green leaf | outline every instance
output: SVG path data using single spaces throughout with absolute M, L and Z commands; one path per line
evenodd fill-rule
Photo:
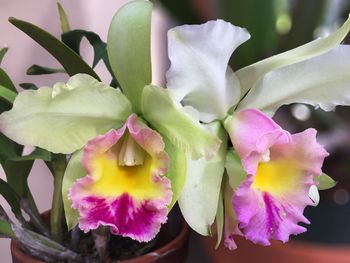
M 338 183 L 331 178 L 331 177 L 324 173 L 319 176 L 315 176 L 314 179 L 317 184 L 318 191 L 319 190 L 325 190 L 329 189 L 333 187 Z
M 29 68 L 27 70 L 26 74 L 29 75 L 39 75 L 46 74 L 61 73 L 65 73 L 65 70 L 63 69 L 59 69 L 47 67 L 42 66 L 34 64 Z
M 15 161 L 22 161 L 35 160 L 39 159 L 45 161 L 51 161 L 51 153 L 45 150 L 40 148 L 36 148 L 35 150 L 28 155 L 13 157 L 15 158 L 11 158 L 8 160 Z
M 38 88 L 35 84 L 31 83 L 22 83 L 20 84 L 19 85 L 19 86 L 26 90 L 28 89 L 37 90 Z
M 80 54 L 80 44 L 83 37 L 85 37 L 94 49 L 94 56 L 93 63 L 92 67 L 94 68 L 98 63 L 102 59 L 105 64 L 107 69 L 110 73 L 112 77 L 112 82 L 111 86 L 115 87 L 120 86 L 111 68 L 108 57 L 107 50 L 107 46 L 96 33 L 90 31 L 80 30 L 73 30 L 62 34 L 62 41 L 68 46 L 72 49 L 78 54 Z
M 108 59 L 107 54 L 107 50 L 106 48 L 107 46 L 96 33 L 90 31 L 78 30 L 73 30 L 62 34 L 62 41 L 73 50 L 78 54 L 80 54 L 80 44 L 83 37 L 85 37 L 91 45 L 93 47 L 94 51 L 93 67 L 95 67 L 100 60 L 103 59 Z
M 21 217 L 20 197 L 17 194 L 11 187 L 9 184 L 0 178 L 0 195 L 7 201 L 10 206 L 12 211 L 15 215 L 17 217 Z
M 182 213 L 186 221 L 191 227 L 194 230 L 202 235 L 211 235 L 211 226 L 214 222 L 217 212 L 221 187 L 222 179 L 224 172 L 224 166 L 226 157 L 227 145 L 227 134 L 219 122 L 214 122 L 205 126 L 214 134 L 220 138 L 222 142 L 219 150 L 215 156 L 207 161 L 204 157 L 195 161 L 187 160 L 187 172 L 186 181 L 182 191 L 178 202 Z
M 4 171 L 5 171 L 7 182 L 17 194 L 18 195 L 22 198 L 26 198 L 29 192 L 27 191 L 29 190 L 28 185 L 28 181 L 27 183 L 28 176 L 32 168 L 34 160 L 17 161 L 7 160 L 3 166 Z
M 10 18 L 9 21 L 15 26 L 21 30 L 29 36 L 35 41 L 49 52 L 53 56 L 57 59 L 67 72 L 70 76 L 74 75 L 78 73 L 85 73 L 99 80 L 98 76 L 93 70 L 86 62 L 82 60 L 80 56 L 78 55 L 71 49 L 52 35 L 38 27 L 28 22 L 27 22 L 13 18 Z
M 8 102 L 12 104 L 14 101 L 17 95 L 18 94 L 9 89 L 1 85 L 0 86 L 0 97 L 4 99 Z
M 70 31 L 70 28 L 68 18 L 65 12 L 65 11 L 62 6 L 58 1 L 57 4 L 61 25 L 61 29 L 63 33 Z
M 236 152 L 232 149 L 230 149 L 227 154 L 225 166 L 229 179 L 229 183 L 234 192 L 245 178 L 246 178 L 247 174 L 243 168 L 239 157 Z
M 7 136 L 18 143 L 24 145 L 31 145 L 39 147 L 55 153 L 62 153 L 66 154 L 71 153 L 83 147 L 87 141 L 97 136 L 106 132 L 112 128 L 119 128 L 131 113 L 131 105 L 124 95 L 118 90 L 110 87 L 85 74 L 78 74 L 70 78 L 67 84 L 62 83 L 58 83 L 52 88 L 41 88 L 37 90 L 27 90 L 20 93 L 17 97 L 11 110 L 0 115 L 0 130 Z
M 10 78 L 4 70 L 0 68 L 0 85 L 1 85 L 9 89 L 14 92 L 18 92 L 17 91 L 13 83 Z
M 4 57 L 8 50 L 8 48 L 1 48 L 0 51 L 0 65 Z
M 79 150 L 73 154 L 68 164 L 63 178 L 62 191 L 62 197 L 64 206 L 65 216 L 67 224 L 68 230 L 72 229 L 78 224 L 78 220 L 79 214 L 77 210 L 72 207 L 72 201 L 68 198 L 69 190 L 73 184 L 76 180 L 85 176 L 86 172 L 82 165 L 83 150 Z
M 187 166 L 186 157 L 185 153 L 181 150 L 176 148 L 167 138 L 163 137 L 163 141 L 165 142 L 165 150 L 169 157 L 169 164 L 168 171 L 165 176 L 169 178 L 171 182 L 171 187 L 173 194 L 172 201 L 169 206 L 169 211 L 174 206 L 179 197 L 184 185 L 186 179 L 187 171 Z
M 144 118 L 154 126 L 161 134 L 165 136 L 177 147 L 192 155 L 192 159 L 197 159 L 203 156 L 210 158 L 216 153 L 221 141 L 197 121 L 192 119 L 191 116 L 183 111 L 179 104 L 176 104 L 169 96 L 166 90 L 162 88 L 154 86 L 146 86 L 143 91 L 142 104 L 142 110 Z
M 0 218 L 0 237 L 4 236 L 5 237 L 12 238 L 16 238 L 16 236 L 12 229 L 11 224 L 7 220 Z
M 141 97 L 144 86 L 150 84 L 152 80 L 150 44 L 152 5 L 151 1 L 137 0 L 124 5 L 115 15 L 111 23 L 108 34 L 107 48 L 111 66 L 119 82 L 124 93 L 129 99 L 133 106 L 134 113 L 140 113 L 141 109 Z
M 19 145 L 11 140 L 1 133 L 0 134 L 0 164 L 3 165 L 4 165 L 6 160 L 21 155 L 23 148 L 21 145 Z

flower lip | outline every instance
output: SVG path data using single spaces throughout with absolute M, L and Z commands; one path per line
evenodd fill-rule
M 286 242 L 291 234 L 298 234 L 307 230 L 297 223 L 310 223 L 303 215 L 304 207 L 314 204 L 309 196 L 310 186 L 315 185 L 314 176 L 320 175 L 323 161 L 328 154 L 322 146 L 316 142 L 316 130 L 308 129 L 303 132 L 292 135 L 280 127 L 267 116 L 258 110 L 248 109 L 237 113 L 233 121 L 235 129 L 230 126 L 225 125 L 231 129 L 230 134 L 234 146 L 241 158 L 243 166 L 248 175 L 235 192 L 232 199 L 232 204 L 245 237 L 256 243 L 270 245 L 270 239 L 275 239 Z
M 80 228 L 86 232 L 101 225 L 110 226 L 112 233 L 130 237 L 139 241 L 150 241 L 160 229 L 160 225 L 167 221 L 167 206 L 171 201 L 172 195 L 170 181 L 167 177 L 160 177 L 167 171 L 168 163 L 168 156 L 164 150 L 164 144 L 159 134 L 145 125 L 133 114 L 128 119 L 124 126 L 118 130 L 112 130 L 89 141 L 84 150 L 83 165 L 87 172 L 86 176 L 76 181 L 70 190 L 69 197 L 72 201 L 73 207 L 78 209 L 80 215 L 79 222 Z M 131 144 L 131 150 L 144 151 L 143 162 L 130 166 L 125 165 L 125 159 L 133 155 L 126 156 L 127 148 L 124 153 L 123 162 L 120 162 L 121 151 L 124 144 Z

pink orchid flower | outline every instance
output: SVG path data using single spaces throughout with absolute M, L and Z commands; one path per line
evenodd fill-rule
M 238 187 L 232 196 L 232 206 L 237 218 L 237 222 L 245 237 L 255 243 L 269 245 L 271 239 L 287 242 L 291 234 L 298 234 L 307 230 L 298 223 L 310 223 L 303 215 L 304 207 L 314 204 L 308 194 L 311 186 L 315 185 L 314 177 L 323 174 L 321 169 L 324 159 L 328 154 L 324 148 L 316 142 L 316 130 L 308 129 L 300 133 L 292 134 L 284 130 L 270 118 L 260 111 L 253 109 L 247 109 L 239 112 L 234 115 L 227 126 L 233 145 L 241 159 L 243 167 L 248 175 Z

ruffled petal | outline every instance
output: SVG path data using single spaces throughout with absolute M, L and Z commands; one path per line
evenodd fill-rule
M 286 242 L 291 234 L 298 234 L 307 230 L 300 226 L 300 222 L 307 224 L 310 222 L 303 216 L 304 208 L 308 205 L 314 205 L 309 196 L 309 188 L 315 184 L 314 177 L 321 174 L 321 169 L 324 159 L 328 154 L 322 146 L 317 143 L 315 129 L 309 129 L 297 134 L 292 135 L 285 131 L 272 120 L 261 112 L 254 110 L 245 110 L 238 113 L 232 128 L 233 145 L 242 159 L 243 166 L 249 175 L 236 190 L 232 199 L 232 204 L 245 237 L 256 243 L 270 245 L 270 238 Z M 253 154 L 260 158 L 249 159 Z M 275 132 L 278 136 L 272 136 Z
M 234 115 L 227 118 L 224 123 L 225 128 L 229 134 L 236 151 L 239 155 L 242 161 L 243 166 L 248 173 L 255 173 L 259 161 L 264 158 L 269 158 L 269 148 L 279 139 L 283 139 L 280 137 L 288 137 L 288 134 L 277 124 L 271 119 L 260 111 L 255 109 L 247 109 L 237 113 Z
M 80 215 L 79 226 L 85 233 L 101 225 L 110 226 L 112 233 L 132 238 L 142 242 L 150 241 L 159 232 L 161 224 L 166 223 L 168 210 L 167 205 L 171 202 L 172 194 L 169 178 L 159 176 L 166 173 L 168 165 L 168 157 L 164 149 L 164 144 L 160 135 L 138 120 L 137 115 L 131 115 L 124 126 L 117 131 L 113 129 L 106 133 L 88 142 L 84 149 L 84 154 L 82 163 L 88 175 L 78 180 L 71 188 L 69 197 L 72 201 L 73 208 L 78 209 Z M 122 151 L 125 143 L 133 145 L 134 149 L 144 152 L 144 158 L 141 163 L 130 165 L 121 158 L 121 154 L 125 155 L 127 159 L 135 155 L 128 149 Z M 129 139 L 136 141 L 136 147 Z
M 229 108 L 236 104 L 240 97 L 240 87 L 238 79 L 228 65 L 230 57 L 234 50 L 241 44 L 250 38 L 249 33 L 244 29 L 233 25 L 222 20 L 217 20 L 198 25 L 186 25 L 173 28 L 168 33 L 168 50 L 171 66 L 167 74 L 167 86 L 177 101 L 182 101 L 183 104 L 192 106 L 200 112 L 200 119 L 205 122 L 210 122 L 216 119 L 221 119 L 225 117 Z M 218 43 L 220 43 L 220 48 L 216 48 Z

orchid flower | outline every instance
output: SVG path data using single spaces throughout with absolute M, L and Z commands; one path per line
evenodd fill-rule
M 338 30 L 324 38 L 320 38 L 289 51 L 268 58 L 233 72 L 228 63 L 232 53 L 240 45 L 251 37 L 246 29 L 235 26 L 222 20 L 211 21 L 200 25 L 186 25 L 176 27 L 168 31 L 168 51 L 171 65 L 167 73 L 167 85 L 170 95 L 199 116 L 199 120 L 209 126 L 214 126 L 223 143 L 216 157 L 208 162 L 202 159 L 195 161 L 188 160 L 189 173 L 179 200 L 179 205 L 186 220 L 194 230 L 205 235 L 210 234 L 210 227 L 217 218 L 219 233 L 222 229 L 222 202 L 224 197 L 226 222 L 230 224 L 225 226 L 226 239 L 225 244 L 232 249 L 236 247 L 231 234 L 244 234 L 246 238 L 267 245 L 271 239 L 287 240 L 290 234 L 295 234 L 304 230 L 296 224 L 307 220 L 302 216 L 303 209 L 308 203 L 308 196 L 317 203 L 318 193 L 315 189 L 317 182 L 311 175 L 318 175 L 325 155 L 323 148 L 315 142 L 315 131 L 308 130 L 301 134 L 291 135 L 269 119 L 280 106 L 292 103 L 306 103 L 327 111 L 332 110 L 337 105 L 350 105 L 350 95 L 348 84 L 350 80 L 350 46 L 340 44 L 350 29 L 350 18 Z M 293 184 L 298 185 L 299 194 L 303 195 L 294 202 L 287 203 L 293 195 L 276 181 L 275 186 L 287 191 L 277 195 L 271 194 L 265 195 L 257 194 L 254 189 L 265 189 L 257 186 L 256 180 L 262 179 L 261 184 L 274 184 L 275 176 L 282 171 L 289 179 L 293 177 Z M 294 156 L 301 150 L 299 142 L 303 140 L 313 143 L 310 157 L 316 158 L 318 162 L 301 170 L 300 161 Z M 233 145 L 241 160 L 232 157 L 233 152 L 227 155 L 227 133 L 233 141 Z M 284 202 L 292 206 L 285 212 L 291 219 L 278 221 L 277 210 L 283 211 Z M 220 184 L 229 184 L 232 190 L 233 202 L 225 200 L 229 194 L 221 194 L 221 189 L 228 189 Z M 256 152 L 252 147 L 249 152 L 241 150 L 247 142 L 263 148 Z M 265 231 L 268 224 L 263 214 L 269 213 L 274 233 Z M 224 165 L 230 180 L 223 180 L 224 170 Z M 243 209 L 254 209 L 251 215 L 244 214 Z M 273 127 L 263 132 L 259 129 L 265 125 Z M 248 114 L 246 122 L 235 121 Z M 279 151 L 283 152 L 281 161 L 275 156 Z M 294 160 L 291 164 L 285 165 L 283 160 Z M 260 240 L 253 232 L 262 233 Z M 211 201 L 205 196 L 211 193 Z M 206 202 L 197 203 L 198 199 Z
M 323 147 L 316 142 L 316 130 L 308 129 L 300 133 L 292 135 L 280 127 L 271 119 L 260 111 L 252 109 L 246 109 L 239 112 L 233 116 L 227 129 L 230 134 L 233 145 L 241 159 L 244 169 L 248 175 L 239 186 L 233 195 L 232 205 L 245 237 L 254 242 L 269 245 L 270 238 L 287 242 L 290 234 L 298 234 L 303 232 L 307 229 L 297 224 L 301 222 L 308 224 L 309 222 L 303 215 L 304 208 L 308 205 L 314 205 L 308 194 L 311 186 L 315 184 L 314 177 L 323 174 L 321 169 L 324 159 L 328 154 Z
M 11 110 L 0 115 L 0 131 L 11 139 L 23 145 L 37 146 L 55 153 L 72 154 L 63 179 L 63 199 L 68 228 L 73 228 L 78 222 L 80 228 L 86 232 L 102 226 L 109 226 L 113 234 L 121 235 L 140 241 L 149 241 L 159 232 L 161 224 L 166 222 L 168 212 L 177 200 L 186 175 L 186 160 L 183 154 L 188 153 L 194 158 L 213 156 L 220 144 L 220 140 L 183 110 L 180 104 L 173 101 L 163 88 L 151 85 L 150 36 L 150 27 L 152 4 L 147 1 L 134 1 L 124 6 L 114 17 L 109 31 L 108 42 L 108 52 L 112 68 L 120 83 L 123 91 L 108 86 L 86 74 L 78 74 L 71 77 L 67 83 L 56 83 L 53 88 L 43 87 L 36 90 L 27 90 L 18 94 Z

